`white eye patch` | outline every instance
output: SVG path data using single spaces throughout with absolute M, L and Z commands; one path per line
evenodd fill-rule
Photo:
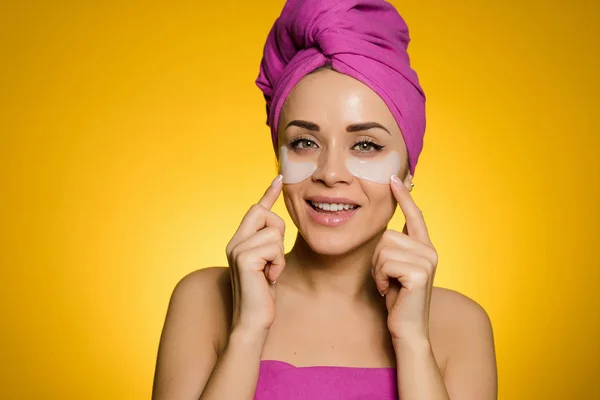
M 281 173 L 283 176 L 283 184 L 291 184 L 298 183 L 308 178 L 313 175 L 317 168 L 317 164 L 313 162 L 290 162 L 287 156 L 288 151 L 287 147 L 283 146 L 280 149 L 280 165 Z
M 353 157 L 349 157 L 346 161 L 346 166 L 350 173 L 357 178 L 383 184 L 388 184 L 392 175 L 396 174 L 400 170 L 401 164 L 401 158 L 397 152 L 391 152 L 382 160 L 377 161 Z M 288 184 L 298 183 L 312 176 L 317 169 L 317 164 L 314 162 L 298 162 L 288 160 L 288 148 L 283 145 L 280 149 L 280 171 L 283 176 L 283 183 Z
M 358 178 L 378 183 L 385 184 L 389 183 L 392 175 L 397 174 L 400 169 L 401 163 L 401 159 L 397 152 L 391 152 L 382 160 L 378 161 L 374 161 L 351 157 L 346 160 L 346 166 L 351 173 L 353 175 Z

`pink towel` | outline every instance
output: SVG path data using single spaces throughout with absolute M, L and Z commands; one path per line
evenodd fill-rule
M 286 362 L 270 360 L 262 360 L 260 366 L 260 370 L 254 400 L 390 400 L 398 400 L 398 394 L 396 368 L 370 368 L 319 366 L 307 367 L 296 367 Z
M 300 79 L 320 66 L 331 63 L 333 69 L 361 81 L 377 93 L 387 105 L 400 127 L 408 152 L 410 168 L 412 175 L 422 149 L 425 130 L 425 96 L 415 71 L 411 68 L 407 49 L 410 39 L 407 25 L 392 5 L 383 0 L 287 0 L 279 18 L 275 22 L 267 38 L 256 84 L 263 91 L 267 106 L 267 123 L 270 127 L 274 147 L 277 151 L 277 128 L 280 111 L 286 98 L 294 86 Z

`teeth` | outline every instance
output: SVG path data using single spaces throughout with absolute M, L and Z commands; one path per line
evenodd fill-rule
M 357 206 L 348 204 L 330 203 L 319 203 L 311 202 L 312 205 L 317 208 L 327 211 L 332 211 L 334 212 L 344 210 L 354 209 Z

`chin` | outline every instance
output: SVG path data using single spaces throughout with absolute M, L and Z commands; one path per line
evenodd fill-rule
M 350 244 L 347 240 L 343 240 L 335 237 L 337 235 L 327 235 L 330 237 L 311 237 L 310 235 L 307 237 L 303 236 L 306 242 L 311 249 L 316 253 L 321 255 L 332 256 L 338 256 L 343 255 L 349 252 L 358 246 Z
M 339 232 L 327 229 L 327 230 L 319 232 L 312 231 L 301 233 L 302 237 L 310 248 L 317 254 L 329 256 L 338 256 L 346 254 L 353 251 L 369 242 L 373 237 L 358 237 L 355 232 Z

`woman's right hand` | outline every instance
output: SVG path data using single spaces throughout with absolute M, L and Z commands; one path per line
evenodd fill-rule
M 285 225 L 283 220 L 270 210 L 280 194 L 283 186 L 281 174 L 279 175 L 265 192 L 259 202 L 251 207 L 243 219 L 238 229 L 226 247 L 226 251 L 231 275 L 233 299 L 233 309 L 232 330 L 260 334 L 268 331 L 275 317 L 275 305 L 276 287 L 275 283 L 285 266 L 283 237 L 284 239 Z

